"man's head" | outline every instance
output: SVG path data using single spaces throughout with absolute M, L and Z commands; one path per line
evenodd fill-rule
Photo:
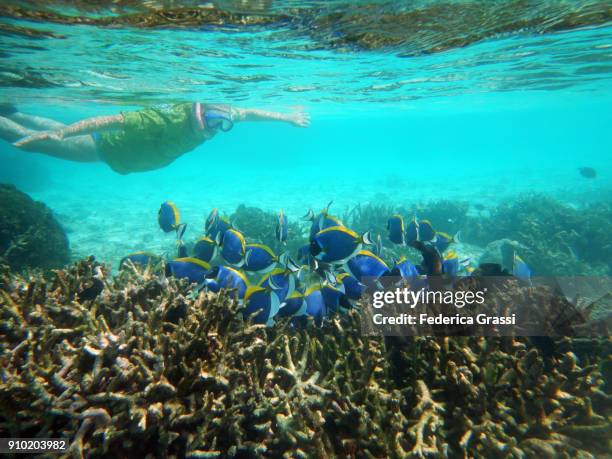
M 220 130 L 226 132 L 232 129 L 234 122 L 231 106 L 227 104 L 201 104 L 202 110 L 202 120 L 205 129 L 216 131 Z

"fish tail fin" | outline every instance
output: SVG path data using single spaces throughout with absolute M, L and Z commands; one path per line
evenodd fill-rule
M 269 277 L 268 278 L 268 284 L 272 290 L 278 290 L 281 288 L 273 281 L 273 277 L 271 276 Z
M 295 276 L 296 280 L 300 282 L 303 280 L 304 276 L 304 269 L 306 269 L 302 266 L 300 266 L 298 270 L 295 274 Z
M 237 263 L 232 265 L 236 268 L 242 268 L 245 264 L 245 259 L 244 257 Z
M 364 244 L 369 245 L 373 245 L 374 243 L 371 237 L 371 233 L 372 232 L 368 231 L 364 233 L 361 238 Z
M 309 209 L 305 216 L 304 214 L 303 220 L 307 220 L 312 221 L 314 220 L 314 211 L 313 213 L 312 209 Z
M 337 282 L 336 275 L 335 277 L 334 273 L 329 270 L 326 270 L 325 273 L 325 278 L 328 283 L 333 286 L 335 286 Z
M 461 233 L 461 230 L 459 230 L 453 237 L 453 241 L 456 243 L 460 243 L 461 241 L 460 237 Z
M 287 255 L 286 257 L 286 261 L 287 262 L 283 263 L 285 267 L 293 273 L 296 273 L 300 271 L 301 267 L 296 263 Z
M 319 264 L 316 258 L 312 257 L 309 258 L 311 258 L 310 263 L 310 267 L 312 271 L 317 271 L 319 267 Z
M 177 241 L 181 242 L 187 227 L 187 224 L 185 223 L 180 223 L 176 228 Z
M 187 248 L 184 244 L 182 240 L 179 240 L 177 243 L 177 257 L 179 258 L 183 258 L 188 256 Z

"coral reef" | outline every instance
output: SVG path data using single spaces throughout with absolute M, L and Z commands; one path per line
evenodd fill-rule
M 273 213 L 262 210 L 258 208 L 239 205 L 231 216 L 230 219 L 235 226 L 244 234 L 250 242 L 256 242 L 264 244 L 272 248 L 279 256 L 284 250 L 289 250 L 294 254 L 300 246 L 307 243 L 307 238 L 304 234 L 306 231 L 305 226 L 300 226 L 294 219 L 290 219 L 288 223 L 288 240 L 286 245 L 281 244 L 275 237 L 275 231 L 277 220 L 277 216 Z
M 446 232 L 453 235 L 472 221 L 467 215 L 470 203 L 461 201 L 440 200 L 414 204 L 408 207 L 402 206 L 394 206 L 382 203 L 369 203 L 362 205 L 358 205 L 346 211 L 342 216 L 342 221 L 353 229 L 359 232 L 371 231 L 375 234 L 379 233 L 383 235 L 387 233 L 387 221 L 390 216 L 396 213 L 401 214 L 407 223 L 414 215 L 421 219 L 427 219 L 431 221 L 437 231 Z
M 453 235 L 472 222 L 472 218 L 467 216 L 469 208 L 469 203 L 461 201 L 440 200 L 414 204 L 410 206 L 395 206 L 379 202 L 370 202 L 366 204 L 360 204 L 346 210 L 340 217 L 344 224 L 361 234 L 370 230 L 373 236 L 381 235 L 385 248 L 385 254 L 388 259 L 397 259 L 403 256 L 408 256 L 414 263 L 420 258 L 417 252 L 410 248 L 393 245 L 388 239 L 387 221 L 391 215 L 398 213 L 403 216 L 406 225 L 414 215 L 421 219 L 429 219 L 436 230 Z
M 26 194 L 21 192 L 11 185 L 0 184 L 0 264 L 6 264 L 14 270 L 21 270 L 28 267 L 33 268 L 51 269 L 63 266 L 69 261 L 69 245 L 65 232 L 53 216 L 52 212 L 42 203 L 34 201 Z
M 384 240 L 386 253 L 390 259 L 406 254 L 414 261 L 418 258 L 411 250 L 391 244 L 387 239 L 386 221 L 395 213 L 403 215 L 406 222 L 414 215 L 431 221 L 436 230 L 453 235 L 461 230 L 461 241 L 484 247 L 493 244 L 486 249 L 484 259 L 491 261 L 500 258 L 496 244 L 500 244 L 505 240 L 512 240 L 517 252 L 533 270 L 535 275 L 543 276 L 552 275 L 610 275 L 612 271 L 612 206 L 607 202 L 591 203 L 582 208 L 571 207 L 549 196 L 537 194 L 528 194 L 501 202 L 476 216 L 470 212 L 470 203 L 463 201 L 442 200 L 397 207 L 383 203 L 373 202 L 349 208 L 338 216 L 345 224 L 360 233 L 370 230 L 375 237 L 379 233 Z M 512 262 L 504 264 L 511 269 Z
M 360 314 L 354 310 L 316 327 L 311 323 L 301 330 L 282 322 L 273 327 L 255 326 L 243 320 L 239 305 L 223 294 L 191 294 L 184 283 L 158 277 L 149 270 L 126 269 L 112 279 L 104 267 L 90 259 L 48 276 L 3 274 L 0 299 L 0 437 L 62 437 L 71 439 L 69 457 L 478 457 L 589 457 L 612 452 L 609 436 L 612 399 L 606 392 L 601 372 L 610 373 L 610 338 L 583 340 L 576 347 L 570 338 L 555 340 L 553 352 L 545 352 L 525 338 L 434 337 L 388 338 L 361 336 Z
M 431 221 L 437 231 L 445 232 L 451 235 L 455 234 L 464 228 L 471 221 L 467 214 L 470 207 L 469 202 L 463 201 L 440 200 L 418 204 L 413 206 L 407 211 L 406 216 L 416 215 L 421 219 L 427 219 Z
M 364 204 L 359 204 L 351 208 L 346 210 L 343 214 L 339 216 L 342 222 L 349 227 L 360 234 L 370 230 L 374 234 L 380 234 L 384 236 L 387 234 L 387 221 L 392 214 L 397 213 L 403 213 L 392 205 L 381 203 L 370 203 Z
M 509 238 L 524 246 L 519 252 L 523 258 L 534 270 L 537 275 L 609 275 L 612 271 L 612 205 L 605 203 L 592 204 L 582 209 L 576 209 L 565 205 L 550 197 L 534 194 L 503 202 L 492 211 L 489 218 L 473 219 L 462 231 L 465 240 L 482 245 L 498 239 Z

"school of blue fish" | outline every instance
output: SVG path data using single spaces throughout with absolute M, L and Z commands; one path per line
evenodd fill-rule
M 194 243 L 189 253 L 183 239 L 187 224 L 180 222 L 180 212 L 174 203 L 167 201 L 161 204 L 158 214 L 159 227 L 166 233 L 175 232 L 177 239 L 177 257 L 169 259 L 146 252 L 135 252 L 121 259 L 120 266 L 163 266 L 163 275 L 186 279 L 198 290 L 230 292 L 244 307 L 243 314 L 255 323 L 271 326 L 277 318 L 291 318 L 292 324 L 299 325 L 310 317 L 319 325 L 327 318 L 348 309 L 358 307 L 358 302 L 368 290 L 388 288 L 389 282 L 415 289 L 429 288 L 432 277 L 446 280 L 451 284 L 459 276 L 469 276 L 474 270 L 470 259 L 460 259 L 450 245 L 459 242 L 459 236 L 436 231 L 430 221 L 413 216 L 406 225 L 403 215 L 392 215 L 387 222 L 387 238 L 392 244 L 415 248 L 423 258 L 420 264 L 414 264 L 405 256 L 387 263 L 382 237 L 372 238 L 369 232 L 359 234 L 347 227 L 336 217 L 329 213 L 330 204 L 316 215 L 311 209 L 304 218 L 310 225 L 307 244 L 301 246 L 293 258 L 287 251 L 279 255 L 266 245 L 251 241 L 226 217 L 214 208 L 205 220 L 203 233 Z M 275 238 L 285 246 L 289 236 L 287 215 L 281 210 L 276 217 Z M 528 282 L 532 275 L 531 270 L 516 253 L 511 275 Z

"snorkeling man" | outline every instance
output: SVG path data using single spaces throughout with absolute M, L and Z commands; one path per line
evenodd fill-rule
M 300 127 L 309 127 L 310 115 L 301 111 L 282 113 L 256 109 L 240 108 L 219 104 L 208 104 L 196 102 L 153 107 L 135 111 L 122 112 L 117 115 L 93 117 L 68 125 L 46 118 L 19 113 L 11 104 L 0 104 L 0 138 L 12 142 L 14 146 L 27 151 L 40 153 L 76 162 L 105 162 L 115 171 L 122 174 L 152 170 L 164 167 L 216 135 L 219 131 L 228 132 L 237 121 L 281 121 Z

